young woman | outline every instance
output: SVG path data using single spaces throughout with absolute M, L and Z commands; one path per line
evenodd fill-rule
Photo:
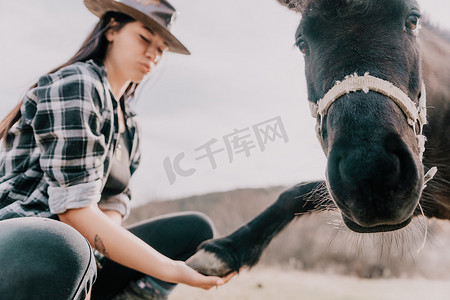
M 3 141 L 0 159 L 0 250 L 0 295 L 5 299 L 84 299 L 98 273 L 92 292 L 92 299 L 165 299 L 176 282 L 206 289 L 226 283 L 234 274 L 221 278 L 202 275 L 187 266 L 183 261 L 193 254 L 201 242 L 212 237 L 213 231 L 210 220 L 200 213 L 181 213 L 152 219 L 127 229 L 121 227 L 122 219 L 128 215 L 130 195 L 128 185 L 131 176 L 139 164 L 139 138 L 134 117 L 128 105 L 136 87 L 157 63 L 165 51 L 186 54 L 190 53 L 169 31 L 176 10 L 166 0 L 85 0 L 86 7 L 101 19 L 74 57 L 64 64 L 39 79 L 19 104 L 0 124 L 0 137 Z M 95 260 L 90 246 L 94 248 Z

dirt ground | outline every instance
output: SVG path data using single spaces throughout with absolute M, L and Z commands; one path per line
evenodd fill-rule
M 309 273 L 300 271 L 258 267 L 249 271 L 243 271 L 224 286 L 206 291 L 183 285 L 178 286 L 171 295 L 170 300 L 204 300 L 208 299 L 221 300 L 323 300 L 427 300 L 450 300 L 450 282 L 424 279 L 408 279 L 370 280 L 332 275 Z

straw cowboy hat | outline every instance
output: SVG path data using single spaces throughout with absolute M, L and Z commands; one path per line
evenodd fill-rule
M 167 41 L 169 46 L 168 50 L 172 52 L 189 55 L 190 53 L 184 45 L 176 38 L 171 34 L 170 29 L 172 23 L 175 19 L 176 15 L 176 10 L 170 3 L 165 0 L 84 0 L 86 7 L 96 16 L 101 17 L 108 11 L 113 11 L 123 13 L 132 17 L 159 34 Z

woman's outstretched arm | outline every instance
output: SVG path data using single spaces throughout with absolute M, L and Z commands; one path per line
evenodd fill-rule
M 177 283 L 183 283 L 188 285 L 205 289 L 224 284 L 234 276 L 234 273 L 222 278 L 214 276 L 205 276 L 201 274 L 189 267 L 183 261 L 175 261 L 163 255 L 154 249 L 130 232 L 119 225 L 101 211 L 96 204 L 92 204 L 84 208 L 74 209 L 70 209 L 59 215 L 60 220 L 76 229 L 89 241 L 92 246 L 107 257 L 121 264 L 146 274 L 168 282 Z

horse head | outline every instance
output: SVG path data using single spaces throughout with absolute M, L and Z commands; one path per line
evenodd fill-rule
M 326 182 L 329 193 L 342 214 L 344 222 L 351 230 L 359 232 L 374 232 L 395 230 L 406 226 L 421 209 L 419 201 L 427 179 L 422 162 L 425 139 L 421 133 L 426 120 L 425 88 L 421 66 L 421 57 L 417 36 L 420 29 L 420 8 L 415 0 L 278 0 L 283 4 L 300 13 L 302 17 L 295 35 L 297 46 L 304 56 L 308 95 L 313 116 L 317 118 L 317 135 L 327 159 Z

